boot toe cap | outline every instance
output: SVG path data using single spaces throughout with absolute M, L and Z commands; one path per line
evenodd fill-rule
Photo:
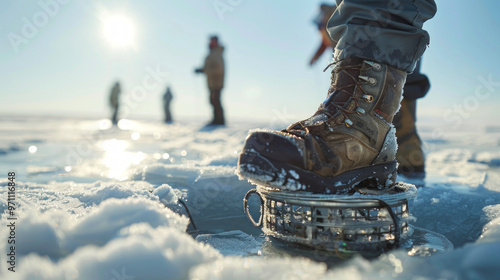
M 292 135 L 286 133 L 271 131 L 256 131 L 249 135 L 246 140 L 243 148 L 242 153 L 255 153 L 265 158 L 290 164 L 304 169 L 304 159 L 302 151 L 300 147 L 301 145 L 301 139 Z

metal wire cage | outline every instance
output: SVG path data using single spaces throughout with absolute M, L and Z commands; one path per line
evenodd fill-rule
M 404 183 L 396 183 L 392 188 L 382 191 L 362 190 L 354 195 L 329 195 L 284 191 L 276 188 L 261 186 L 249 191 L 244 199 L 244 208 L 251 222 L 256 226 L 261 226 L 264 233 L 279 240 L 315 249 L 339 252 L 383 252 L 398 246 L 400 238 L 406 235 L 409 231 L 408 220 L 410 216 L 407 200 L 416 195 L 416 188 L 412 185 Z M 257 194 L 261 201 L 261 215 L 257 223 L 248 212 L 248 197 L 253 194 Z

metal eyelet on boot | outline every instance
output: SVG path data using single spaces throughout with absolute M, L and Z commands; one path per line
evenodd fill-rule
M 366 113 L 365 110 L 360 107 L 357 107 L 356 112 L 358 115 L 362 115 Z
M 372 86 L 376 84 L 376 82 L 377 82 L 375 78 L 370 77 L 366 76 L 359 76 L 357 77 L 367 82 L 371 85 L 372 85 Z
M 363 61 L 366 63 L 376 70 L 376 71 L 380 71 L 382 67 L 381 66 L 380 64 L 370 61 Z
M 363 95 L 362 97 L 366 102 L 371 103 L 373 100 L 374 99 L 372 95 Z
M 344 122 L 347 127 L 349 127 L 353 125 L 353 122 L 349 119 L 345 119 Z

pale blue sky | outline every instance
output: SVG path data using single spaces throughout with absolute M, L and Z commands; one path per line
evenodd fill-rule
M 319 43 L 320 38 L 312 22 L 321 1 L 290 0 L 286 1 L 240 0 L 128 1 L 94 1 L 72 0 L 43 0 L 39 1 L 1 1 L 0 6 L 0 102 L 3 114 L 109 117 L 107 100 L 110 88 L 117 78 L 122 82 L 123 96 L 129 95 L 129 118 L 144 117 L 155 119 L 162 119 L 160 98 L 167 84 L 171 85 L 174 94 L 173 113 L 176 120 L 189 119 L 209 120 L 210 114 L 205 78 L 194 74 L 193 69 L 200 66 L 207 53 L 208 36 L 217 32 L 224 47 L 227 71 L 223 100 L 228 119 L 250 119 L 257 118 L 278 124 L 303 118 L 313 113 L 325 96 L 329 83 L 329 73 L 321 72 L 331 56 L 326 53 L 315 67 L 308 67 L 308 61 Z M 460 118 L 465 121 L 498 117 L 500 79 L 498 47 L 500 43 L 498 14 L 500 7 L 499 1 L 443 1 L 437 1 L 438 11 L 436 17 L 424 26 L 431 36 L 431 44 L 423 59 L 423 72 L 431 78 L 432 87 L 428 96 L 419 103 L 419 117 L 426 119 L 432 118 L 453 124 Z M 102 30 L 104 13 L 126 15 L 133 24 L 136 36 L 132 47 L 115 48 L 105 39 Z M 149 87 L 141 98 L 130 98 L 132 90 Z M 159 71 L 158 84 L 151 76 L 150 71 Z M 216 10 L 216 5 L 228 7 L 226 11 Z M 44 8 L 40 3 L 58 3 Z M 28 24 L 33 24 L 35 29 L 29 29 Z

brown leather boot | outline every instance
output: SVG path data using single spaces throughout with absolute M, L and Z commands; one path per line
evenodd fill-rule
M 312 117 L 291 125 L 287 129 L 280 131 L 253 131 L 247 138 L 239 159 L 237 174 L 257 184 L 269 185 L 288 190 L 299 190 L 320 193 L 353 193 L 358 184 L 365 181 L 375 181 L 374 185 L 380 188 L 395 183 L 397 164 L 395 159 L 396 147 L 395 129 L 391 124 L 400 103 L 406 72 L 382 64 L 356 58 L 352 58 L 335 63 L 332 72 L 332 82 L 327 98 Z
M 425 178 L 425 160 L 422 148 L 422 143 L 419 137 L 415 126 L 416 118 L 416 100 L 403 99 L 400 110 L 395 116 L 393 122 L 396 129 L 396 133 L 398 148 L 396 157 L 399 164 L 398 169 L 398 173 L 409 178 Z

